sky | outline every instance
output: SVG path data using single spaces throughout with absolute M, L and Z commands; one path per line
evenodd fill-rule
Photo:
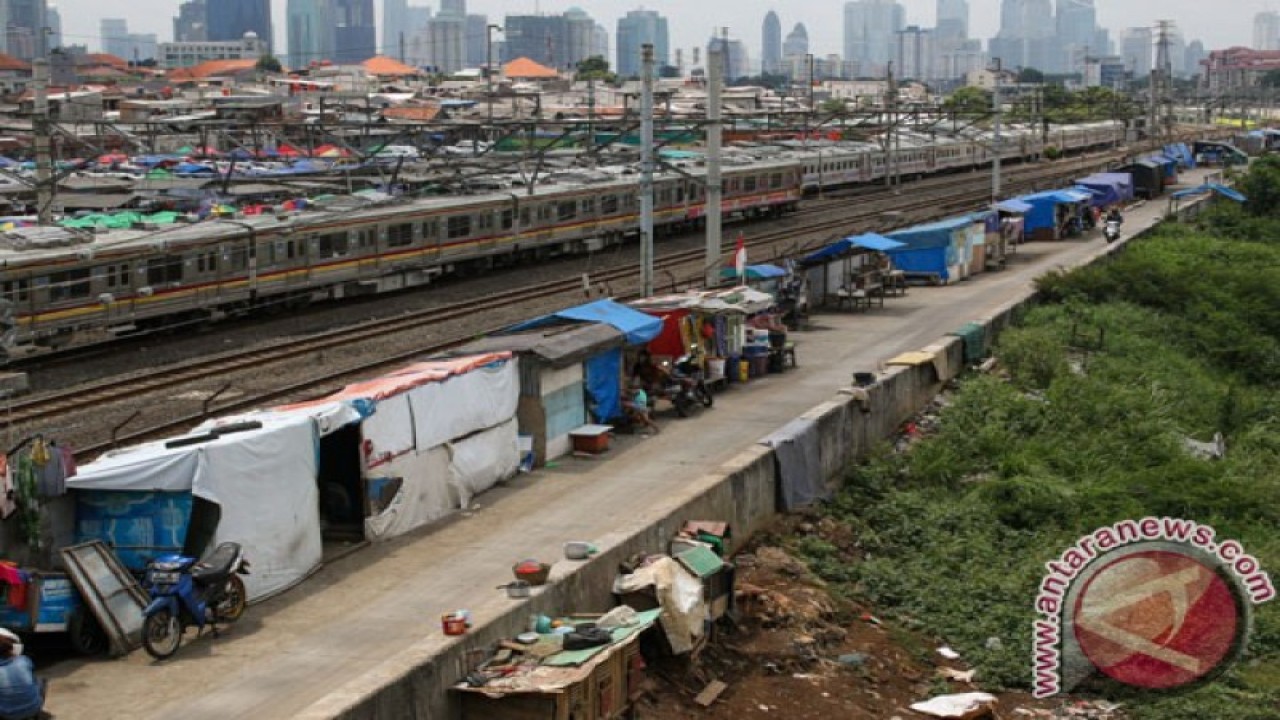
M 506 14 L 561 11 L 577 5 L 610 30 L 611 45 L 617 17 L 639 7 L 662 12 L 670 20 L 672 49 L 704 45 L 714 28 L 728 25 L 732 37 L 744 39 L 754 60 L 758 60 L 762 18 L 771 8 L 779 14 L 785 35 L 798 21 L 806 24 L 813 53 L 820 55 L 841 52 L 842 1 L 836 0 L 646 0 L 524 0 L 468 0 L 468 10 L 498 18 Z M 1209 50 L 1251 43 L 1253 14 L 1277 6 L 1274 0 L 1096 0 L 1100 24 L 1112 31 L 1113 40 L 1124 27 L 1154 25 L 1155 20 L 1173 19 L 1188 40 L 1201 39 Z M 99 20 L 104 17 L 125 17 L 132 33 L 156 33 L 162 43 L 172 38 L 172 19 L 181 0 L 50 0 L 60 8 L 65 42 L 100 47 Z M 1000 0 L 970 0 L 971 36 L 987 39 L 998 30 Z M 907 24 L 934 25 L 935 0 L 900 0 L 907 9 Z M 283 49 L 285 0 L 272 0 L 277 49 Z M 410 4 L 438 6 L 438 1 L 410 0 Z M 380 18 L 382 0 L 375 0 Z

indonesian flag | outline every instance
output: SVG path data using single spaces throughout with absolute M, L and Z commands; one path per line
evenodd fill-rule
M 734 264 L 736 273 L 740 279 L 745 276 L 747 261 L 746 248 L 743 234 L 740 232 L 737 238 L 734 253 Z

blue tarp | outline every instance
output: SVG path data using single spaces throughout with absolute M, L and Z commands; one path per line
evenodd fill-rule
M 778 266 L 770 264 L 760 264 L 758 265 L 748 265 L 745 269 L 745 275 L 746 279 L 756 279 L 754 280 L 780 278 L 784 277 L 788 274 L 786 270 Z M 737 275 L 736 270 L 731 268 L 722 268 L 721 277 L 733 277 Z
M 894 267 L 908 273 L 926 273 L 935 274 L 944 282 L 950 280 L 948 266 L 958 263 L 957 250 L 953 242 L 954 233 L 958 230 L 975 224 L 975 220 L 970 215 L 909 228 L 889 234 L 889 238 L 904 243 L 903 247 L 889 250 Z
M 1034 230 L 1042 228 L 1056 228 L 1055 208 L 1062 204 L 1073 204 L 1092 199 L 1091 195 L 1069 190 L 1053 190 L 1023 196 L 1016 198 L 1032 206 L 1032 210 L 1025 215 L 1024 230 L 1029 233 Z
M 606 299 L 570 308 L 524 322 L 506 329 L 514 332 L 552 325 L 562 322 L 587 322 L 607 324 L 623 334 L 628 344 L 635 345 L 647 343 L 658 335 L 662 329 L 662 319 L 633 309 L 625 305 Z
M 1195 167 L 1194 157 L 1186 143 L 1177 143 L 1164 146 L 1164 154 L 1177 160 L 1180 166 L 1189 169 Z
M 1104 207 L 1122 202 L 1125 198 L 1116 180 L 1095 176 L 1089 176 L 1076 181 L 1077 186 L 1090 192 L 1093 196 L 1092 205 L 1099 207 Z
M 1197 187 L 1183 190 L 1173 193 L 1172 197 L 1177 198 L 1181 198 L 1201 194 L 1207 192 L 1216 192 L 1232 200 L 1242 203 L 1247 201 L 1247 197 L 1235 189 L 1216 183 L 1208 183 Z
M 1017 199 L 1009 199 L 997 203 L 995 207 L 999 210 L 1011 213 L 1025 214 L 1033 209 L 1032 205 Z
M 839 257 L 856 248 L 884 252 L 903 247 L 905 244 L 875 233 L 867 233 L 861 235 L 846 237 L 831 244 L 804 258 L 801 262 L 805 264 L 815 264 Z
M 596 422 L 605 423 L 622 415 L 620 379 L 622 375 L 622 348 L 614 348 L 588 359 L 585 363 L 586 375 L 586 389 L 591 401 L 589 406 Z

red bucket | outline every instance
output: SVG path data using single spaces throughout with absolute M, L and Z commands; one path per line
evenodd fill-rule
M 467 628 L 465 617 L 453 613 L 442 615 L 442 626 L 444 634 L 454 636 L 465 634 Z

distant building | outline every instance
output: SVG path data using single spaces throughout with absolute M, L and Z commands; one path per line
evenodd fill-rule
M 983 49 L 981 40 L 969 39 L 949 48 L 938 47 L 936 51 L 937 69 L 937 78 L 941 80 L 955 80 L 966 77 L 969 73 L 986 67 L 988 63 L 987 56 Z
M 439 15 L 431 19 L 424 28 L 417 33 L 411 49 L 409 63 L 428 68 L 435 72 L 447 74 L 455 73 L 465 68 L 465 17 L 442 11 Z
M 846 60 L 857 60 L 864 66 L 883 66 L 893 58 L 895 34 L 905 28 L 905 11 L 902 5 L 894 0 L 855 0 L 845 4 L 843 34 L 844 56 Z
M 118 18 L 102 18 L 100 22 L 100 36 L 102 52 L 126 59 L 129 59 L 128 44 L 128 37 L 129 33 L 126 19 Z
M 1253 31 L 1253 49 L 1263 51 L 1280 50 L 1280 13 L 1273 11 L 1264 11 L 1256 14 L 1254 18 Z
M 60 12 L 55 5 L 46 7 L 46 24 L 48 28 L 47 41 L 47 49 L 51 50 L 55 48 L 59 48 L 63 46 L 63 38 L 62 21 Z
M 1054 37 L 1056 29 L 1051 0 L 1001 0 L 1001 24 L 998 35 L 990 40 L 990 55 L 1001 60 L 1002 67 L 1011 69 L 1030 68 L 1051 72 L 1062 64 L 1059 60 L 1061 53 Z
M 1084 73 L 1084 83 L 1086 87 L 1104 87 L 1116 90 L 1124 90 L 1126 81 L 1126 67 L 1124 59 L 1119 56 L 1090 56 L 1086 62 Z
M 273 34 L 270 0 L 216 0 L 207 5 L 207 40 L 239 42 L 247 32 L 254 32 L 261 40 L 269 53 Z
M 287 21 L 288 55 L 287 65 L 294 69 L 307 68 L 311 63 L 332 59 L 334 51 L 334 22 L 330 0 L 288 0 L 286 12 Z
M 932 30 L 912 25 L 896 33 L 895 77 L 903 79 L 912 79 L 920 81 L 932 81 L 934 74 L 934 38 Z
M 466 67 L 475 68 L 485 66 L 490 62 L 488 57 L 490 38 L 488 27 L 489 23 L 486 15 L 478 14 L 470 14 L 466 16 L 464 47 L 464 63 Z M 492 61 L 497 62 L 496 54 Z
M 506 15 L 504 26 L 503 63 L 524 57 L 556 70 L 572 70 L 583 60 L 591 56 L 593 47 L 595 21 L 581 9 L 574 8 L 561 15 Z
M 1184 65 L 1183 72 L 1186 77 L 1196 78 L 1202 74 L 1202 62 L 1207 59 L 1208 54 L 1202 42 L 1198 40 L 1193 40 L 1188 45 L 1184 57 Z
M 440 0 L 440 15 L 452 14 L 464 18 L 467 14 L 466 0 Z
M 334 36 L 334 48 L 332 61 L 339 64 L 357 64 L 372 57 L 379 55 L 376 37 L 376 25 L 373 0 L 333 0 Z
M 809 53 L 809 40 L 807 30 L 803 23 L 797 23 L 785 39 L 782 49 L 784 58 L 802 57 Z
M 173 20 L 173 37 L 175 42 L 202 42 L 208 40 L 207 25 L 207 5 L 206 0 L 188 0 L 179 6 L 178 14 Z
M 1096 11 L 1093 0 L 1057 0 L 1056 31 L 1056 39 L 1061 55 L 1053 65 L 1044 69 L 1056 72 L 1074 73 L 1082 71 L 1086 57 L 1091 54 L 1106 55 L 1106 48 L 1096 46 L 1097 26 Z
M 745 44 L 740 40 L 727 39 L 722 37 L 713 37 L 709 42 L 707 48 L 708 53 L 717 48 L 726 56 L 725 63 L 725 78 L 730 81 L 751 75 L 751 67 L 749 54 Z
M 1154 38 L 1150 28 L 1142 27 L 1128 28 L 1122 35 L 1120 55 L 1124 58 L 1128 70 L 1132 75 L 1134 79 L 1147 78 L 1152 71 L 1154 50 Z
M 606 28 L 601 23 L 596 23 L 593 28 L 592 41 L 591 56 L 600 57 L 607 61 L 611 56 L 610 49 L 610 37 Z
M 641 75 L 641 49 L 644 44 L 653 44 L 655 61 L 659 67 L 670 64 L 668 24 L 667 19 L 656 11 L 646 10 L 632 10 L 617 21 L 616 46 L 617 57 L 615 67 L 617 74 L 622 77 L 635 77 Z
M 1210 52 L 1204 62 L 1204 77 L 1209 90 L 1213 92 L 1257 87 L 1265 75 L 1271 71 L 1280 70 L 1280 50 L 1264 51 L 1241 47 L 1235 47 Z
M 762 48 L 761 69 L 763 74 L 776 74 L 780 71 L 783 56 L 782 47 L 782 32 L 780 20 L 776 12 L 771 10 L 765 16 L 762 28 Z
M 935 34 L 939 40 L 960 41 L 967 40 L 969 36 L 969 18 L 970 12 L 967 0 L 937 0 L 936 6 L 937 22 Z
M 209 61 L 226 60 L 256 60 L 267 53 L 266 44 L 252 32 L 248 32 L 238 41 L 173 42 L 160 44 L 157 59 L 158 64 L 165 69 L 192 67 Z
M 45 56 L 47 49 L 44 28 L 48 26 L 46 0 L 7 0 L 0 3 L 0 10 L 5 10 L 7 51 L 9 55 L 25 60 L 30 60 L 38 56 Z
M 393 57 L 403 62 L 404 58 L 401 48 L 402 40 L 407 44 L 407 40 L 412 31 L 408 24 L 409 0 L 383 0 L 383 11 L 379 44 L 380 50 L 378 54 Z

